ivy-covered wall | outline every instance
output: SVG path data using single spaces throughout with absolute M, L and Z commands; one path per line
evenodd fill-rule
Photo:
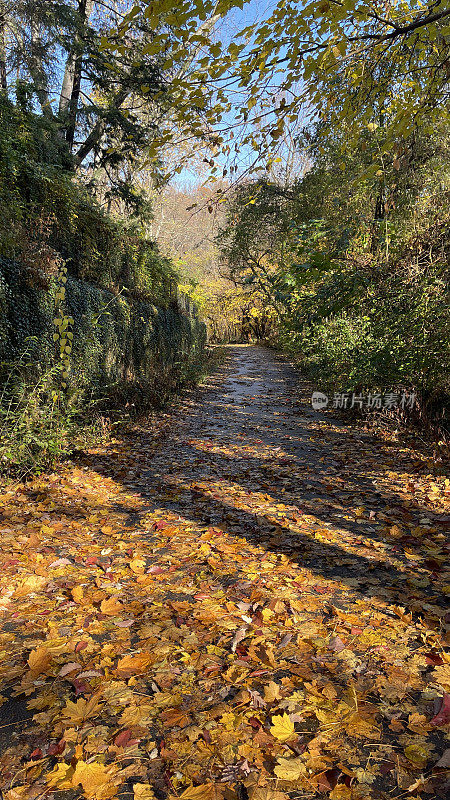
M 65 313 L 73 318 L 73 349 L 71 355 L 70 384 L 102 391 L 117 387 L 146 390 L 158 398 L 158 383 L 163 388 L 180 367 L 201 352 L 206 340 L 206 328 L 198 318 L 193 304 L 175 291 L 173 299 L 164 309 L 125 294 L 117 294 L 69 275 L 66 284 Z M 27 350 L 31 362 L 50 365 L 57 356 L 53 339 L 54 332 L 56 281 L 51 281 L 47 287 L 37 287 L 24 267 L 10 259 L 0 259 L 0 360 L 3 366 L 3 372 Z

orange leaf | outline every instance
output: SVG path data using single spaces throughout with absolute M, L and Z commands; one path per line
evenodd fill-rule
M 109 597 L 101 602 L 100 609 L 103 614 L 111 616 L 116 616 L 123 612 L 123 607 L 119 600 L 115 597 Z
M 52 658 L 50 653 L 45 646 L 41 646 L 30 652 L 28 660 L 28 664 L 30 668 L 34 673 L 39 674 L 45 672 L 49 667 L 51 663 Z
M 73 600 L 78 604 L 82 604 L 84 600 L 84 591 L 82 586 L 76 586 L 72 588 L 71 592 Z
M 125 656 L 119 660 L 117 667 L 117 673 L 122 677 L 128 677 L 142 673 L 153 663 L 156 657 L 152 654 L 148 653 L 139 653 L 137 654 Z

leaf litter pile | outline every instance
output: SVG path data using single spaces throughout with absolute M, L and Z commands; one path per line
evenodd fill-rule
M 444 798 L 448 792 L 450 687 L 447 539 L 450 484 L 440 463 L 327 414 L 316 414 L 295 401 L 290 368 L 263 348 L 231 348 L 223 370 L 195 401 L 189 400 L 159 429 L 139 429 L 54 474 L 4 489 L 0 508 L 2 525 L 0 674 L 0 781 L 4 800 L 40 800 L 44 798 L 230 800 L 285 800 L 297 798 Z

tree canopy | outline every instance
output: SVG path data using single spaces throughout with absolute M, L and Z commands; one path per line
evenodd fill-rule
M 347 146 L 354 146 L 362 126 L 383 126 L 386 146 L 393 147 L 401 138 L 409 135 L 418 124 L 431 130 L 442 106 L 448 99 L 450 12 L 442 0 L 423 6 L 422 2 L 363 2 L 356 0 L 312 3 L 279 1 L 270 5 L 264 18 L 241 28 L 231 39 L 223 25 L 217 32 L 218 23 L 237 8 L 246 10 L 246 0 L 225 0 L 221 2 L 171 1 L 153 2 L 146 0 L 134 6 L 118 28 L 117 35 L 123 42 L 115 45 L 123 50 L 126 35 L 143 17 L 156 34 L 145 50 L 153 54 L 164 54 L 163 69 L 170 78 L 170 91 L 173 105 L 170 126 L 166 128 L 162 141 L 198 139 L 229 159 L 226 169 L 234 170 L 233 156 L 244 147 L 254 151 L 256 163 L 273 158 L 286 121 L 295 121 L 307 110 L 310 119 L 320 120 L 330 129 L 345 127 Z M 224 169 L 223 161 L 211 159 L 212 174 L 218 174 Z M 234 143 L 230 142 L 230 130 L 239 131 Z M 114 46 L 114 40 L 103 40 L 106 49 Z

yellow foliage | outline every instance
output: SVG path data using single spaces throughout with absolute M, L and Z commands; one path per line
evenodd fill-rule
M 286 712 L 281 715 L 272 716 L 272 723 L 270 731 L 277 740 L 283 742 L 291 738 L 295 732 L 294 724 L 287 713 Z
M 292 781 L 296 781 L 302 776 L 307 774 L 306 765 L 301 757 L 293 758 L 287 758 L 279 757 L 277 760 L 277 765 L 274 770 L 277 777 L 284 780 Z

